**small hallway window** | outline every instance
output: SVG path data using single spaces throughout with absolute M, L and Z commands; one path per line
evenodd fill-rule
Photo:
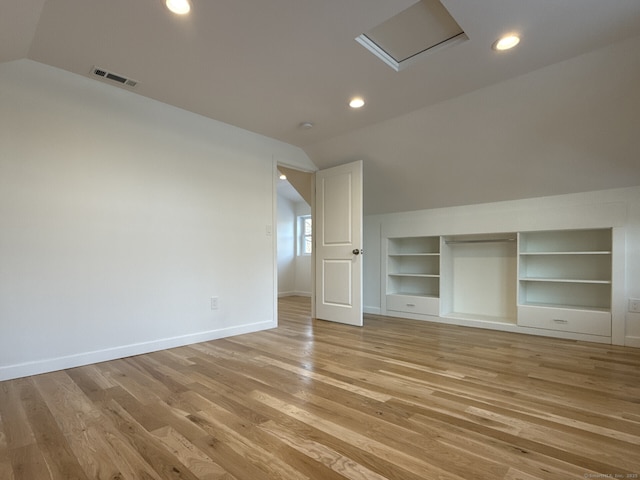
M 310 255 L 312 252 L 312 219 L 310 215 L 298 216 L 299 241 L 299 245 L 298 252 L 299 255 Z

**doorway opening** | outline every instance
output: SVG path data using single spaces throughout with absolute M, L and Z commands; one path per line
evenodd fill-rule
M 284 201 L 278 202 L 280 196 L 276 195 L 277 212 L 278 217 L 277 240 L 278 250 L 276 254 L 277 266 L 278 296 L 307 293 L 311 298 L 312 317 L 361 327 L 363 323 L 362 306 L 362 202 L 362 176 L 363 164 L 361 160 L 321 170 L 312 174 L 277 166 L 278 170 L 287 176 L 286 180 L 305 198 L 303 191 L 308 191 L 306 206 L 313 212 L 312 241 L 313 250 L 309 256 L 298 255 L 295 249 L 297 237 L 304 229 L 296 228 L 296 222 L 280 222 L 280 216 Z M 294 256 L 294 273 L 296 263 L 307 262 L 309 274 L 298 275 L 297 280 L 310 279 L 310 288 L 294 284 L 292 288 L 287 288 L 284 267 L 287 263 L 286 253 Z M 281 224 L 290 230 L 281 231 Z M 293 209 L 296 219 L 300 217 Z M 294 283 L 297 276 L 293 273 Z
M 313 174 L 278 166 L 277 193 L 277 263 L 278 297 L 302 296 L 311 298 L 313 291 L 313 264 L 312 245 L 313 225 L 311 203 Z

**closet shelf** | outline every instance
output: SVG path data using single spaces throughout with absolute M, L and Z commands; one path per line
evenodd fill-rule
M 522 277 L 518 280 L 522 281 L 533 282 L 544 282 L 567 283 L 594 284 L 611 284 L 611 280 L 602 280 L 594 279 L 596 280 L 585 279 L 563 278 L 527 277 Z
M 411 257 L 430 256 L 438 256 L 441 254 L 437 253 L 391 253 L 390 252 L 389 257 Z
M 521 251 L 520 254 L 522 256 L 542 256 L 565 255 L 611 255 L 612 251 L 601 251 L 554 251 L 532 252 L 525 252 Z
M 389 276 L 402 277 L 406 277 L 427 278 L 438 278 L 441 276 L 437 274 L 430 274 L 408 273 L 389 273 Z
M 386 294 L 401 297 L 410 297 L 425 298 L 438 299 L 439 297 L 438 295 L 430 294 L 418 294 L 410 292 L 398 291 L 391 291 Z
M 523 303 L 519 303 L 518 306 L 535 307 L 547 308 L 554 309 L 561 309 L 592 312 L 591 311 L 597 312 L 610 313 L 610 308 L 595 307 L 580 305 L 561 304 L 557 303 L 535 302 L 527 302 Z

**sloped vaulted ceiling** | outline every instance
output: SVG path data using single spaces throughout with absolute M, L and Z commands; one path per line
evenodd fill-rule
M 301 1 L 297 0 L 193 0 L 193 11 L 188 17 L 172 17 L 159 0 L 0 0 L 0 62 L 27 58 L 88 77 L 94 65 L 137 80 L 136 93 L 302 147 L 320 169 L 359 158 L 364 160 L 366 213 L 391 212 L 574 192 L 640 184 L 639 141 L 635 115 L 640 105 L 639 88 L 640 2 L 636 0 L 483 0 L 441 0 L 444 6 L 470 39 L 462 43 L 434 53 L 397 73 L 356 42 L 354 38 L 415 4 L 416 0 Z M 523 38 L 516 50 L 499 54 L 490 48 L 500 34 L 517 30 Z M 346 107 L 352 95 L 362 95 L 368 103 L 357 112 Z M 301 122 L 313 122 L 313 129 L 300 128 Z

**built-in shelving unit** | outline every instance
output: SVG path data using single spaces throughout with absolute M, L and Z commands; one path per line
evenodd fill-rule
M 387 253 L 386 306 L 387 310 L 411 313 L 418 313 L 430 315 L 438 315 L 439 311 L 440 277 L 440 237 L 403 237 L 387 239 Z
M 521 233 L 520 238 L 520 268 L 519 272 L 521 305 L 549 306 L 563 308 L 579 308 L 609 311 L 611 299 L 611 229 L 599 229 L 597 230 L 582 230 Z
M 588 229 L 584 230 L 550 231 L 521 233 L 519 237 L 519 280 L 518 325 L 607 336 L 611 335 L 612 252 L 612 229 Z
M 612 325 L 612 308 L 615 300 L 612 296 L 614 279 L 619 280 L 620 260 L 618 255 L 614 268 L 614 243 L 620 249 L 620 236 L 614 237 L 612 228 L 427 236 L 390 236 L 383 239 L 383 265 L 385 282 L 383 288 L 383 312 L 388 315 L 421 319 L 431 319 L 445 322 L 499 329 L 606 341 L 614 336 Z

